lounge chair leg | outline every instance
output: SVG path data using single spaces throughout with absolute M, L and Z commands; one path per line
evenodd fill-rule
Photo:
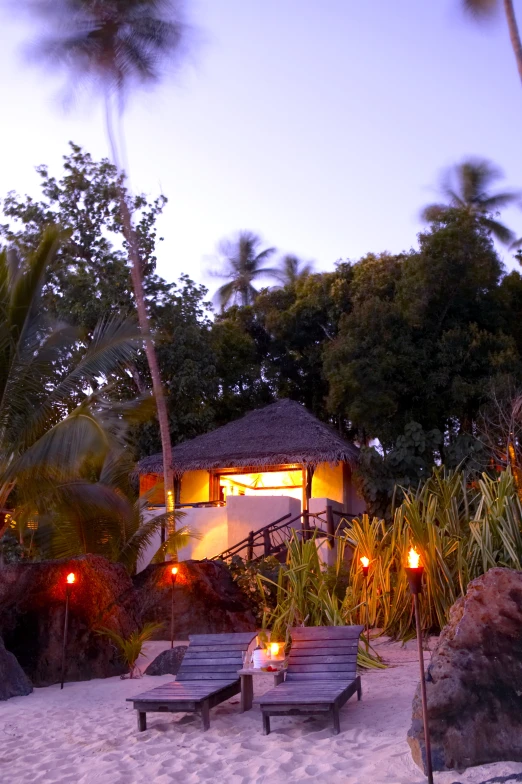
M 147 713 L 138 711 L 137 716 L 138 727 L 138 731 L 144 731 L 147 729 L 146 718 L 146 714 Z
M 267 714 L 263 712 L 262 714 L 263 726 L 263 735 L 269 735 L 270 733 L 270 716 Z
M 203 730 L 206 731 L 210 728 L 210 712 L 209 701 L 205 700 L 202 704 L 201 711 Z
M 340 724 L 339 707 L 335 704 L 332 709 L 333 727 L 333 734 L 336 735 L 340 734 Z
M 362 698 L 362 686 L 360 677 L 358 677 L 357 684 L 357 696 L 359 702 Z

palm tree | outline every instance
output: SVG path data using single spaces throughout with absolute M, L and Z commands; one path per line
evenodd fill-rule
M 505 244 L 510 244 L 514 242 L 515 236 L 513 232 L 501 222 L 493 217 L 499 210 L 512 204 L 520 203 L 521 193 L 514 191 L 504 191 L 492 194 L 489 189 L 492 184 L 503 176 L 502 171 L 493 165 L 490 161 L 482 159 L 468 159 L 445 171 L 442 179 L 441 192 L 447 201 L 443 203 L 427 205 L 422 212 L 422 217 L 428 221 L 438 220 L 450 208 L 460 209 L 480 218 L 480 222 L 487 228 L 496 239 Z
M 39 303 L 45 271 L 57 251 L 60 236 L 57 227 L 50 227 L 45 233 L 37 250 L 23 262 L 14 252 L 0 251 L 0 510 L 5 510 L 11 496 L 16 498 L 16 514 L 21 520 L 59 508 L 70 510 L 85 504 L 104 509 L 107 514 L 125 515 L 128 511 L 124 497 L 109 488 L 94 487 L 86 479 L 90 462 L 125 448 L 126 417 L 136 409 L 136 401 L 118 403 L 109 396 L 110 386 L 103 381 L 133 360 L 140 337 L 137 327 L 129 321 L 113 318 L 97 326 L 87 347 L 83 347 L 78 332 L 63 324 L 49 325 Z M 5 515 L 0 521 L 0 539 L 9 524 Z
M 508 25 L 511 42 L 517 65 L 519 76 L 522 82 L 522 45 L 514 8 L 513 0 L 462 0 L 465 10 L 478 19 L 490 18 L 499 7 L 502 1 Z
M 252 304 L 258 293 L 253 284 L 256 280 L 262 277 L 278 278 L 279 272 L 276 268 L 262 266 L 275 254 L 276 249 L 272 247 L 261 249 L 262 243 L 260 237 L 250 231 L 241 231 L 235 239 L 222 241 L 218 248 L 223 267 L 222 271 L 215 273 L 218 277 L 225 278 L 229 281 L 221 286 L 215 294 L 215 299 L 223 310 L 228 306 L 235 303 L 244 306 Z
M 80 83 L 86 83 L 100 90 L 105 101 L 107 130 L 114 164 L 120 168 L 120 157 L 113 127 L 114 111 L 121 122 L 125 100 L 131 88 L 137 85 L 149 86 L 159 81 L 163 65 L 179 57 L 183 50 L 186 30 L 179 0 L 36 0 L 27 0 L 32 8 L 52 30 L 50 36 L 43 38 L 35 51 L 38 56 L 50 64 L 66 68 L 75 87 Z M 128 200 L 122 185 L 120 192 L 120 210 L 123 230 L 131 263 L 131 273 L 139 322 L 143 337 L 156 403 L 162 446 L 166 508 L 174 510 L 174 495 L 171 442 L 167 406 L 145 300 L 139 247 Z
M 313 270 L 313 265 L 310 263 L 305 263 L 296 256 L 291 254 L 287 254 L 280 260 L 280 269 L 276 275 L 283 286 L 292 286 L 309 276 Z

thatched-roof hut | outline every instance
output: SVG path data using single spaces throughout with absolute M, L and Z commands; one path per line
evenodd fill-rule
M 311 497 L 330 497 L 347 507 L 353 508 L 351 474 L 358 457 L 358 448 L 340 437 L 336 431 L 316 418 L 296 401 L 285 399 L 260 409 L 252 411 L 241 418 L 206 434 L 180 444 L 172 449 L 173 467 L 177 480 L 177 503 L 219 503 L 224 501 L 227 494 L 266 495 L 291 495 L 302 498 L 304 506 Z M 141 492 L 152 492 L 153 503 L 164 503 L 161 482 L 163 463 L 161 453 L 145 458 L 138 464 Z

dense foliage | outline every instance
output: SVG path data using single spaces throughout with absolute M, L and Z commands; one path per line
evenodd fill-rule
M 206 289 L 183 274 L 177 283 L 168 283 L 155 273 L 158 238 L 156 222 L 166 203 L 163 197 L 150 201 L 140 194 L 133 202 L 144 270 L 143 278 L 161 374 L 167 392 L 171 434 L 174 442 L 190 438 L 281 397 L 296 399 L 347 437 L 357 439 L 363 448 L 358 480 L 371 514 L 392 517 L 392 501 L 401 502 L 401 487 L 413 487 L 428 477 L 434 465 L 442 463 L 451 469 L 463 464 L 476 471 L 487 468 L 492 446 L 481 435 L 481 426 L 496 391 L 509 387 L 516 391 L 522 381 L 522 277 L 518 271 L 506 273 L 495 249 L 483 210 L 449 206 L 436 212 L 434 219 L 419 237 L 419 247 L 398 255 L 370 253 L 358 261 L 340 261 L 331 272 L 314 273 L 296 260 L 280 269 L 279 285 L 252 292 L 248 302 L 213 316 Z M 62 226 L 66 233 L 44 280 L 42 306 L 49 320 L 65 320 L 82 330 L 76 338 L 77 350 L 84 350 L 101 316 L 134 314 L 134 296 L 118 204 L 118 189 L 122 184 L 115 167 L 106 160 L 97 162 L 73 144 L 60 176 L 53 176 L 46 167 L 40 167 L 41 197 L 7 195 L 2 204 L 4 219 L 0 232 L 6 246 L 27 255 L 33 252 L 45 226 L 51 221 Z M 110 378 L 121 400 L 130 400 L 152 388 L 146 358 L 141 350 Z M 160 450 L 158 425 L 151 419 L 133 428 L 134 457 Z

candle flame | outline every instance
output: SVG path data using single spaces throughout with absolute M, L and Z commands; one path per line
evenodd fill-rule
M 412 547 L 409 552 L 408 557 L 408 564 L 409 568 L 415 569 L 419 568 L 420 564 L 420 554 Z
M 272 642 L 271 644 L 270 642 L 270 647 L 271 655 L 276 657 L 279 653 L 280 649 L 280 644 L 276 642 Z
M 172 575 L 175 576 L 177 575 L 178 571 L 178 566 L 173 566 L 171 570 Z
M 368 567 L 370 562 L 368 557 L 364 556 L 361 556 L 360 561 L 363 567 L 366 568 Z
M 71 573 L 68 574 L 66 579 L 68 584 L 72 584 L 74 583 L 76 579 L 75 574 L 71 572 Z

